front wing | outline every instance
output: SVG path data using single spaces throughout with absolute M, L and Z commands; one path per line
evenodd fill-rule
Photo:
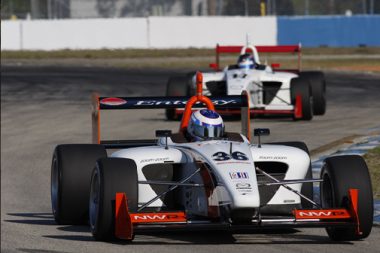
M 315 209 L 294 209 L 292 216 L 281 217 L 263 216 L 259 216 L 253 219 L 251 223 L 247 224 L 234 224 L 222 219 L 218 220 L 189 220 L 184 211 L 160 212 L 144 212 L 130 213 L 128 209 L 127 198 L 126 193 L 116 193 L 115 210 L 115 236 L 120 239 L 132 240 L 135 233 L 147 231 L 178 230 L 241 230 L 246 229 L 250 230 L 260 228 L 283 228 L 306 227 L 356 227 L 356 234 L 361 234 L 360 223 L 358 216 L 358 189 L 349 189 L 349 205 L 347 209 L 343 208 Z

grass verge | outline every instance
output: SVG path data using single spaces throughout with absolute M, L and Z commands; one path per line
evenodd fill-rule
M 380 146 L 371 150 L 366 154 L 363 156 L 368 166 L 370 172 L 372 184 L 374 198 L 376 199 L 380 199 Z
M 111 50 L 107 49 L 97 50 L 67 50 L 45 51 L 1 51 L 1 58 L 6 59 L 33 59 L 56 58 L 81 58 L 94 59 L 99 58 L 103 59 L 112 58 L 144 58 L 149 57 L 153 58 L 162 57 L 180 57 L 215 56 L 215 50 L 208 48 L 190 48 L 186 49 L 139 49 Z M 324 47 L 320 48 L 302 48 L 302 55 L 353 55 L 360 54 L 369 55 L 380 54 L 380 47 L 366 47 L 344 48 L 335 48 Z M 237 55 L 235 54 L 222 54 L 225 55 Z
M 106 49 L 100 50 L 68 50 L 46 51 L 1 51 L 1 58 L 2 63 L 16 62 L 24 64 L 50 65 L 91 66 L 96 66 L 130 68 L 159 68 L 178 69 L 182 68 L 195 70 L 198 69 L 208 69 L 210 63 L 215 61 L 215 49 L 204 49 L 190 48 L 188 49 L 140 49 L 110 50 Z M 302 51 L 302 69 L 310 69 L 365 72 L 380 72 L 380 47 L 360 47 L 356 48 L 304 48 Z M 260 55 L 261 62 L 270 64 L 273 63 L 281 63 L 281 68 L 289 69 L 297 67 L 297 54 L 271 54 L 266 53 Z M 237 58 L 237 54 L 222 54 L 221 59 L 220 66 L 224 66 L 235 63 Z

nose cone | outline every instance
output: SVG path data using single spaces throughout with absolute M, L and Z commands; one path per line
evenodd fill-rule
M 223 201 L 228 199 L 232 209 L 251 208 L 258 208 L 260 205 L 260 200 L 255 169 L 249 145 L 246 143 L 241 143 L 233 142 L 232 147 L 230 141 L 218 141 L 218 143 L 212 142 L 200 146 L 199 149 L 205 156 L 213 169 L 213 173 L 215 173 L 220 183 L 224 188 L 227 196 L 222 196 Z

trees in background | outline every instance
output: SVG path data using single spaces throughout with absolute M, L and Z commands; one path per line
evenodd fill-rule
M 161 16 L 197 16 L 201 15 L 218 16 L 222 15 L 231 16 L 246 16 L 273 15 L 286 16 L 301 15 L 345 15 L 368 14 L 380 14 L 380 0 L 1 0 L 1 19 L 20 18 L 42 19 L 46 18 L 50 19 L 71 18 L 101 18 L 128 17 Z

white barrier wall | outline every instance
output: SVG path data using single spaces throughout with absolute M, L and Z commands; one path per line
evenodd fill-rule
M 21 32 L 22 26 L 22 22 L 20 21 L 1 21 L 1 50 L 5 49 L 6 50 L 19 50 L 23 47 L 22 45 Z
M 135 19 L 113 19 L 75 20 L 67 20 L 39 21 L 23 22 L 23 49 L 30 50 L 45 50 L 68 49 L 91 49 L 112 48 L 147 47 L 146 39 L 147 33 L 146 20 L 143 18 L 137 18 Z
M 245 43 L 246 39 L 246 34 L 249 33 L 253 44 L 276 45 L 277 37 L 276 18 L 272 17 L 149 17 L 150 31 L 150 46 L 158 48 L 183 48 L 194 47 L 199 48 L 206 47 L 213 48 L 217 43 L 233 45 L 240 45 Z
M 150 17 L 144 18 L 103 19 L 61 20 L 15 21 L 1 21 L 1 50 L 48 50 L 71 49 L 106 49 L 140 48 L 163 48 L 214 47 L 216 43 L 225 44 L 240 44 L 245 43 L 245 35 L 250 33 L 253 44 L 276 45 L 277 28 L 276 17 Z

